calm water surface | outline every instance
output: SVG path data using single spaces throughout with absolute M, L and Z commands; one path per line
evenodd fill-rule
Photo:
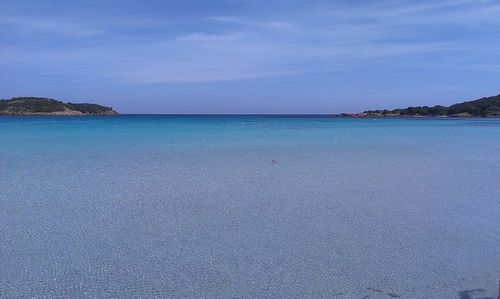
M 22 117 L 0 117 L 0 298 L 47 297 L 95 298 L 100 297 L 257 297 L 416 298 L 459 298 L 459 292 L 478 288 L 477 296 L 496 298 L 500 273 L 500 119 L 336 119 L 325 117 L 208 116 Z

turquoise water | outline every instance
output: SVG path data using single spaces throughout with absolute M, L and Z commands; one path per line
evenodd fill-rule
M 278 297 L 389 298 L 396 295 L 406 298 L 459 298 L 459 292 L 476 289 L 479 297 L 497 296 L 500 273 L 500 119 L 337 119 L 325 117 L 214 116 L 18 117 L 0 117 L 0 294 L 2 298 L 35 297 Z

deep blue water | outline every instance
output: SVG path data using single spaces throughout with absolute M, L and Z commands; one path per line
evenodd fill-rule
M 497 296 L 500 273 L 500 119 L 336 119 L 327 117 L 255 116 L 124 116 L 97 117 L 0 117 L 0 298 L 33 297 L 292 297 L 389 298 L 390 294 L 408 298 L 458 298 L 459 292 L 472 289 L 484 289 L 480 296 Z

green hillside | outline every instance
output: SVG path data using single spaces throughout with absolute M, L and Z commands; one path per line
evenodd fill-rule
M 431 116 L 464 117 L 500 117 L 500 94 L 495 96 L 481 98 L 481 99 L 455 104 L 447 107 L 438 105 L 430 107 L 428 106 L 424 106 L 410 107 L 402 109 L 386 110 L 369 110 L 361 113 L 343 114 L 341 116 L 420 116 Z
M 16 115 L 29 114 L 33 114 L 37 115 L 42 114 L 80 115 L 93 114 L 118 114 L 110 107 L 102 106 L 97 104 L 85 103 L 78 103 L 64 102 L 57 100 L 48 98 L 36 97 L 15 97 L 13 98 L 4 100 L 0 100 L 0 114 Z

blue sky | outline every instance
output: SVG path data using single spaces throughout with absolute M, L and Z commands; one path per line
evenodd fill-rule
M 40 0 L 0 0 L 0 98 L 25 95 L 44 96 L 77 102 L 90 101 L 112 106 L 124 113 L 333 113 L 378 108 L 393 108 L 402 106 L 444 104 L 500 93 L 500 0 L 364 1 L 202 0 L 139 1 L 121 0 L 44 1 Z

